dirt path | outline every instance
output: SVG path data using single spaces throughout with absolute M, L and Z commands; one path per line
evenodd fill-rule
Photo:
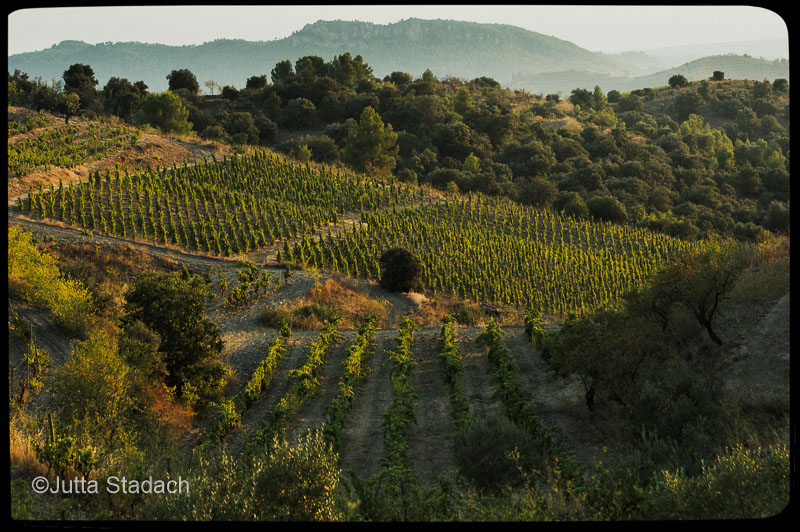
M 788 398 L 790 384 L 790 293 L 786 293 L 761 318 L 753 329 L 752 333 L 745 337 L 735 354 L 735 361 L 732 368 L 728 371 L 728 389 L 734 392 L 744 389 L 758 393 L 764 391 L 786 394 Z
M 71 344 L 74 338 L 66 333 L 56 322 L 50 310 L 36 308 L 21 300 L 15 300 L 10 303 L 9 310 L 14 310 L 22 318 L 30 324 L 35 344 L 46 351 L 50 358 L 50 367 L 59 367 L 65 362 L 71 350 Z M 15 362 L 20 362 L 19 355 L 25 347 L 25 342 L 17 338 L 12 338 L 9 334 L 9 355 L 13 357 Z
M 459 378 L 462 390 L 470 408 L 470 415 L 474 418 L 491 418 L 505 415 L 503 405 L 495 396 L 497 389 L 496 385 L 491 381 L 488 371 L 485 349 L 478 347 L 474 341 L 483 329 L 467 328 L 456 328 L 457 345 L 462 355 L 462 361 L 463 372 Z
M 409 451 L 413 468 L 417 473 L 422 489 L 428 489 L 434 487 L 439 476 L 448 474 L 455 470 L 452 440 L 450 436 L 452 431 L 452 416 L 446 387 L 436 347 L 438 332 L 432 333 L 415 334 L 414 352 L 416 361 L 412 376 L 414 389 L 418 395 L 416 406 L 416 424 L 410 439 Z

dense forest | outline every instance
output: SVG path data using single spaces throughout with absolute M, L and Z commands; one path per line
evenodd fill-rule
M 764 232 L 789 232 L 789 89 L 787 80 L 763 81 L 725 80 L 725 73 L 717 70 L 709 81 L 689 82 L 680 73 L 670 77 L 661 88 L 628 92 L 576 89 L 565 99 L 556 94 L 536 95 L 503 89 L 494 79 L 484 77 L 466 81 L 453 78 L 437 79 L 429 69 L 419 79 L 398 71 L 378 81 L 364 58 L 347 53 L 327 62 L 316 56 L 280 61 L 268 74 L 253 74 L 244 87 L 218 86 L 211 80 L 203 85 L 213 94 L 204 96 L 195 74 L 183 68 L 167 75 L 170 92 L 149 94 L 145 83 L 113 78 L 100 90 L 89 65 L 73 65 L 64 75 L 64 92 L 30 80 L 23 72 L 9 74 L 9 103 L 92 116 L 111 114 L 134 123 L 232 144 L 269 146 L 294 158 L 328 164 L 342 163 L 358 171 L 394 176 L 400 181 L 429 184 L 444 190 L 502 195 L 523 204 L 588 218 L 635 225 L 688 239 L 703 238 L 713 234 L 756 240 Z M 72 95 L 80 101 L 66 104 Z

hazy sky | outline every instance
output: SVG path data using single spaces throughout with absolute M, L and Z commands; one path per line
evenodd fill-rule
M 509 24 L 566 40 L 593 51 L 612 52 L 691 44 L 770 39 L 786 39 L 788 53 L 788 30 L 782 16 L 764 8 L 744 6 L 634 6 L 448 5 L 379 5 L 369 6 L 293 5 L 289 6 L 219 6 L 70 7 L 22 9 L 8 14 L 8 54 L 41 50 L 65 40 L 77 40 L 89 43 L 134 41 L 172 45 L 199 44 L 221 38 L 266 41 L 284 37 L 317 20 L 357 20 L 385 24 L 408 18 L 443 19 Z

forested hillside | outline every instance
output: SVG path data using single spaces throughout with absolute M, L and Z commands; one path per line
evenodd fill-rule
M 535 95 L 502 89 L 494 79 L 482 77 L 467 81 L 454 78 L 438 79 L 429 69 L 419 78 L 397 71 L 379 81 L 364 58 L 347 53 L 327 62 L 316 55 L 278 62 L 267 75 L 254 72 L 243 87 L 207 85 L 221 95 L 200 96 L 200 81 L 185 68 L 167 74 L 171 92 L 151 93 L 143 83 L 114 78 L 100 90 L 91 65 L 75 65 L 63 74 L 69 90 L 61 94 L 19 72 L 9 75 L 9 103 L 95 116 L 113 114 L 131 122 L 236 145 L 265 145 L 303 161 L 342 165 L 376 175 L 394 175 L 400 182 L 429 184 L 442 190 L 483 193 L 578 217 L 624 223 L 690 239 L 716 234 L 756 240 L 763 231 L 787 233 L 789 214 L 789 86 L 787 80 L 763 81 L 728 80 L 725 72 L 715 71 L 709 79 L 692 83 L 679 73 L 670 77 L 665 87 L 628 92 L 576 89 L 565 99 L 555 94 Z M 9 171 L 18 174 L 19 156 L 12 154 Z

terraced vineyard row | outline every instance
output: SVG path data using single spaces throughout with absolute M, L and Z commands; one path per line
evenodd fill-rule
M 21 176 L 33 172 L 47 169 L 52 166 L 71 168 L 104 157 L 113 152 L 135 145 L 139 138 L 139 130 L 127 127 L 101 126 L 90 124 L 86 128 L 75 125 L 53 128 L 43 132 L 34 138 L 28 138 L 8 143 L 8 167 L 9 175 Z M 9 135 L 23 133 L 29 129 L 43 125 L 39 120 L 31 119 L 26 122 L 9 124 Z
M 695 244 L 631 227 L 575 219 L 480 195 L 446 199 L 423 197 L 422 190 L 396 184 L 377 184 L 364 178 L 289 164 L 263 151 L 253 155 L 207 161 L 203 164 L 133 173 L 94 174 L 81 186 L 31 190 L 27 201 L 18 201 L 23 212 L 126 238 L 141 239 L 219 255 L 240 254 L 281 243 L 278 260 L 358 277 L 377 278 L 380 274 L 379 257 L 387 248 L 401 246 L 410 249 L 423 260 L 423 283 L 427 292 L 450 294 L 478 301 L 533 307 L 554 315 L 589 311 L 616 301 L 624 292 L 644 281 L 651 273 Z M 348 225 L 341 219 L 345 213 L 360 213 L 360 220 Z

